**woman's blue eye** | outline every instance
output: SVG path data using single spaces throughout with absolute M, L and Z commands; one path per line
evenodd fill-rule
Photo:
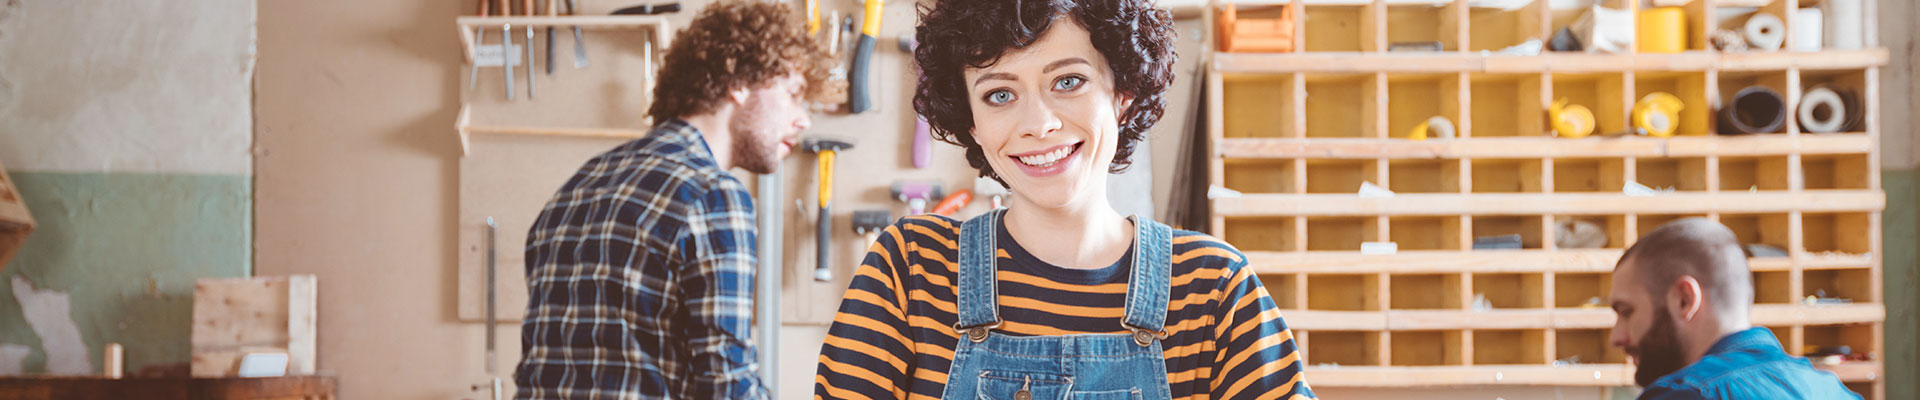
M 1003 90 L 996 90 L 987 94 L 985 99 L 987 103 L 996 105 L 1000 104 L 1004 104 L 1015 99 L 1011 92 Z
M 1056 90 L 1065 91 L 1077 88 L 1085 83 L 1085 79 L 1078 76 L 1068 76 L 1056 80 L 1054 89 Z

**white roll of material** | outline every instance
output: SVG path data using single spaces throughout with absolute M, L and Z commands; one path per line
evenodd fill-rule
M 1840 131 L 1846 123 L 1847 111 L 1841 98 L 1835 91 L 1825 87 L 1817 87 L 1804 94 L 1798 106 L 1797 116 L 1801 125 L 1808 133 L 1831 133 Z M 1825 115 L 1820 119 L 1823 110 Z
M 1866 17 L 1863 6 L 1863 0 L 1823 0 L 1820 5 L 1827 20 L 1824 26 L 1825 32 L 1826 48 L 1844 50 L 1860 49 L 1864 47 L 1864 22 Z
M 1760 51 L 1776 51 L 1780 49 L 1786 38 L 1786 28 L 1784 23 L 1779 17 L 1763 12 L 1755 12 L 1744 25 L 1742 32 L 1751 48 Z
M 1823 14 L 1821 10 L 1816 8 L 1803 8 L 1796 11 L 1793 15 L 1791 27 L 1792 45 L 1790 46 L 1792 51 L 1801 52 L 1815 52 L 1821 49 L 1824 29 L 1822 25 L 1823 21 Z
M 1435 116 L 1430 118 L 1427 122 L 1429 130 L 1429 137 L 1445 139 L 1450 139 L 1455 138 L 1456 129 L 1452 122 L 1447 118 L 1443 116 Z

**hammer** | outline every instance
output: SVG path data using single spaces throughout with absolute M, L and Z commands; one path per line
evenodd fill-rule
M 835 156 L 837 152 L 853 148 L 853 143 L 847 140 L 828 138 L 811 138 L 803 141 L 801 148 L 807 151 L 816 153 L 818 158 L 818 182 L 819 187 L 818 198 L 817 243 L 817 261 L 814 279 L 821 281 L 831 281 L 831 275 L 829 267 L 829 251 L 831 247 L 831 218 L 832 182 Z
M 891 186 L 893 197 L 908 204 L 909 215 L 917 215 L 926 213 L 928 203 L 943 196 L 943 189 L 938 183 L 920 182 L 900 182 Z

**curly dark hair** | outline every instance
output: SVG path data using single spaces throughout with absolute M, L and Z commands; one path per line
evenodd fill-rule
M 1112 173 L 1124 172 L 1131 164 L 1130 157 L 1145 133 L 1162 117 L 1166 103 L 1164 96 L 1174 77 L 1172 68 L 1177 59 L 1174 47 L 1175 34 L 1171 13 L 1155 7 L 1152 0 L 1016 0 L 1010 1 L 940 0 L 932 5 L 921 5 L 916 35 L 919 43 L 913 54 L 921 70 L 913 103 L 915 111 L 927 118 L 934 138 L 966 148 L 966 160 L 983 175 L 1000 181 L 973 135 L 974 123 L 964 79 L 965 69 L 990 67 L 1009 51 L 1029 46 L 1056 21 L 1067 15 L 1090 33 L 1091 44 L 1108 62 L 1115 78 L 1116 94 L 1133 99 L 1131 105 L 1120 113 L 1118 148 L 1109 168 Z
M 728 91 L 761 84 L 797 69 L 807 78 L 809 96 L 818 96 L 826 77 L 825 58 L 822 44 L 806 35 L 804 17 L 784 4 L 745 0 L 725 0 L 706 6 L 689 26 L 677 33 L 663 58 L 648 115 L 658 121 L 711 111 L 724 100 Z

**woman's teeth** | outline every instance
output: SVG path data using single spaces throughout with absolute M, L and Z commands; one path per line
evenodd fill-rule
M 1066 146 L 1045 154 L 1019 157 L 1018 160 L 1026 164 L 1033 166 L 1042 167 L 1049 166 L 1070 154 L 1075 147 L 1073 146 Z

